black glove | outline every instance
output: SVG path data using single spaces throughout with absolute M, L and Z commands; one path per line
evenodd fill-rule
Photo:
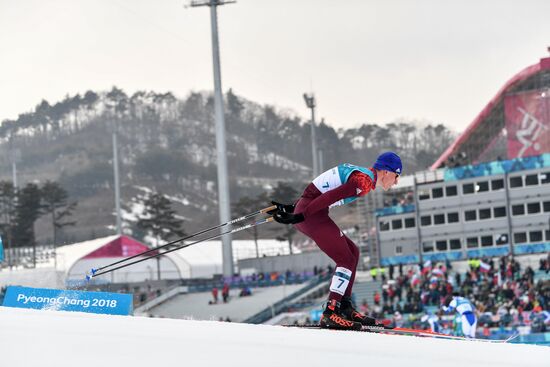
M 296 224 L 304 221 L 304 215 L 300 213 L 297 214 L 289 213 L 282 211 L 277 211 L 273 216 L 274 220 L 279 223 L 286 224 Z
M 268 214 L 273 215 L 277 212 L 293 213 L 294 211 L 295 205 L 293 204 L 283 204 L 273 201 L 270 202 L 277 207 L 277 208 L 267 212 Z

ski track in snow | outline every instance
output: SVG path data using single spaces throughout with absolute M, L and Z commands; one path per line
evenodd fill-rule
M 257 367 L 328 366 L 439 367 L 482 367 L 493 366 L 504 367 L 513 366 L 550 367 L 550 348 L 532 345 L 446 340 L 416 337 L 327 330 L 314 330 L 210 321 L 198 321 L 89 314 L 85 313 L 19 309 L 0 306 L 0 361 L 2 366 L 76 366 L 80 367 L 115 366 L 148 367 L 161 366 L 252 366 Z

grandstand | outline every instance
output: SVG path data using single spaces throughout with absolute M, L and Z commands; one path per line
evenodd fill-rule
M 422 316 L 429 314 L 437 315 L 445 333 L 454 334 L 454 315 L 445 315 L 440 308 L 443 298 L 452 293 L 457 293 L 470 299 L 476 307 L 479 315 L 478 336 L 496 339 L 503 339 L 515 333 L 521 333 L 523 341 L 549 345 L 550 341 L 546 332 L 550 329 L 550 314 L 546 311 L 550 306 L 550 254 L 538 254 L 513 258 L 509 257 L 488 258 L 450 263 L 428 261 L 423 264 L 407 265 L 393 269 L 393 265 L 385 269 L 378 269 L 378 276 L 375 281 L 368 272 L 358 272 L 352 296 L 359 310 L 389 324 L 420 329 L 430 328 L 427 322 L 422 320 Z M 288 308 L 278 316 L 265 323 L 273 324 L 308 323 L 319 319 L 322 309 L 322 303 L 326 295 L 326 287 L 310 302 L 304 302 L 302 307 Z

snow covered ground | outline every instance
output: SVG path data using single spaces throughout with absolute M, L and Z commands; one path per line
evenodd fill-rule
M 187 319 L 191 314 L 194 319 L 203 320 L 218 320 L 220 316 L 224 318 L 229 316 L 232 321 L 242 321 L 252 316 L 280 300 L 304 287 L 308 283 L 258 288 L 252 288 L 252 296 L 246 297 L 239 297 L 240 288 L 229 291 L 231 297 L 228 303 L 223 303 L 220 294 L 218 303 L 210 305 L 208 302 L 213 299 L 211 292 L 180 294 L 157 306 L 148 311 L 148 315 L 160 316 L 177 319 Z
M 135 367 L 174 366 L 251 366 L 258 367 L 322 366 L 445 367 L 527 366 L 533 367 L 550 365 L 550 348 L 530 345 L 512 344 L 495 344 L 480 342 L 441 340 L 406 336 L 397 336 L 335 331 L 298 329 L 275 326 L 242 324 L 211 321 L 199 321 L 99 315 L 71 312 L 27 310 L 4 307 L 0 307 L 0 366 L 42 366 L 115 367 L 128 366 Z

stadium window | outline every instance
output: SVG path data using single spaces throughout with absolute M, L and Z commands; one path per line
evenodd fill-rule
M 510 188 L 514 188 L 523 187 L 523 180 L 522 176 L 515 176 L 509 178 Z
M 534 202 L 532 203 L 527 203 L 527 213 L 529 214 L 533 214 L 540 213 L 541 211 L 541 209 L 540 202 Z
M 550 201 L 547 201 L 543 202 L 543 211 L 546 212 L 550 212 Z
M 478 237 L 468 237 L 466 240 L 467 248 L 475 248 L 479 247 L 479 242 Z
M 471 194 L 475 193 L 474 192 L 474 185 L 473 183 L 469 183 L 467 184 L 463 184 L 462 188 L 463 192 L 464 195 Z
M 446 186 L 445 190 L 446 194 L 447 197 L 456 196 L 457 196 L 457 186 L 453 186 L 455 185 L 451 186 Z
M 512 214 L 513 216 L 524 215 L 525 213 L 525 209 L 524 204 L 517 204 L 512 206 Z
M 452 250 L 460 250 L 462 246 L 461 245 L 461 240 L 459 239 L 450 239 L 449 242 L 451 251 Z
M 436 249 L 439 251 L 446 251 L 448 250 L 447 241 L 445 240 L 440 240 L 436 241 Z
M 537 174 L 532 174 L 530 175 L 526 175 L 525 178 L 525 185 L 528 186 L 534 186 L 539 184 L 539 180 L 538 179 L 539 175 Z
M 497 207 L 493 208 L 493 217 L 496 218 L 505 217 L 506 215 L 506 207 L 502 206 L 503 207 Z
M 421 200 L 426 200 L 430 199 L 430 190 L 426 189 L 420 189 L 418 192 L 418 199 Z
M 445 224 L 445 215 L 443 214 L 435 214 L 434 217 L 434 225 L 438 225 Z
M 402 229 L 403 225 L 402 219 L 395 219 L 397 220 L 392 220 L 392 230 L 395 230 Z
M 447 214 L 447 222 L 450 223 L 455 223 L 459 221 L 459 216 L 458 212 L 452 212 Z
M 527 241 L 527 233 L 525 232 L 517 232 L 513 234 L 514 238 L 514 244 L 519 244 L 528 242 Z
M 488 247 L 493 246 L 493 237 L 491 236 L 481 236 L 481 246 L 484 247 Z
M 380 221 L 380 231 L 388 231 L 390 229 L 390 225 L 389 221 Z
M 487 209 L 479 209 L 479 218 L 480 220 L 489 219 L 491 218 L 491 209 L 489 208 L 485 208 Z
M 482 182 L 477 182 L 475 188 L 476 190 L 474 191 L 479 192 L 484 192 L 489 191 L 489 182 L 487 181 L 480 181 Z
M 424 253 L 431 252 L 435 251 L 434 250 L 434 245 L 433 241 L 424 241 L 426 242 L 422 242 L 422 248 Z
M 395 254 L 397 255 L 402 254 L 403 250 L 402 252 L 402 246 L 396 246 L 395 249 Z
M 550 182 L 550 171 L 546 172 L 544 172 L 539 174 L 541 184 L 549 184 Z
M 415 226 L 415 218 L 413 217 L 409 217 L 411 218 L 405 218 L 404 220 L 405 224 L 405 228 L 414 228 Z
M 491 189 L 494 191 L 500 190 L 504 188 L 504 180 L 502 179 L 496 179 L 491 181 Z
M 466 221 L 473 221 L 477 219 L 476 210 L 469 210 L 464 212 L 465 220 Z
M 529 234 L 529 241 L 532 242 L 541 242 L 543 239 L 543 235 L 542 231 L 530 231 Z
M 423 216 L 419 219 L 421 219 L 421 226 L 427 226 L 431 225 L 431 216 Z
M 550 230 L 546 230 L 545 233 L 545 235 L 546 241 L 550 241 Z
M 441 188 L 433 188 L 432 191 L 432 198 L 439 198 L 443 197 L 443 188 L 439 187 Z
M 501 234 L 495 236 L 495 241 L 496 245 L 504 245 L 508 243 L 508 234 Z

